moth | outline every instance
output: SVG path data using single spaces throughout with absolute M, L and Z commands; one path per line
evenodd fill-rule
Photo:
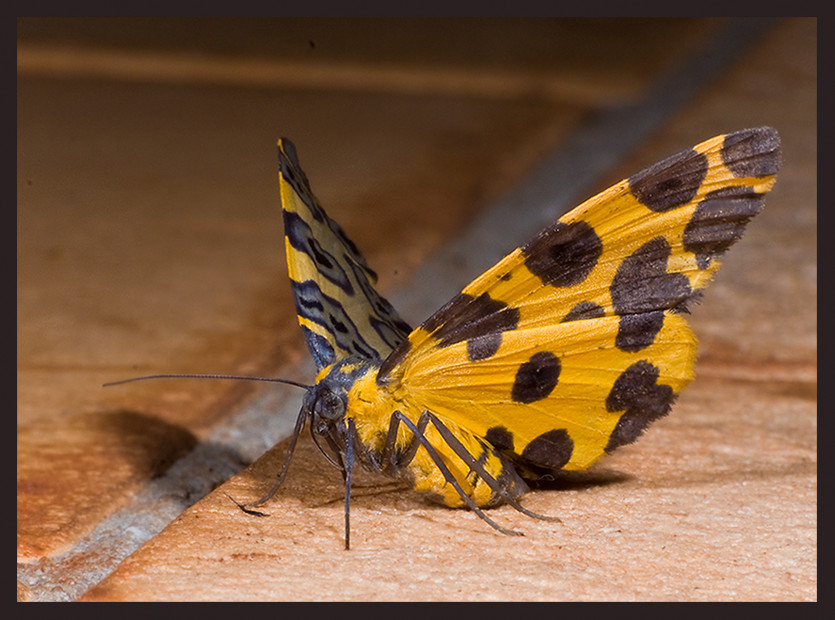
M 355 245 L 316 200 L 291 141 L 278 141 L 279 180 L 288 267 L 298 320 L 319 374 L 306 390 L 280 473 L 270 491 L 257 501 L 239 507 L 249 512 L 272 497 L 284 480 L 300 433 L 306 424 L 318 448 L 342 473 L 345 486 L 345 547 L 349 549 L 352 472 L 356 463 L 370 470 L 410 478 L 415 490 L 430 493 L 449 507 L 467 507 L 497 531 L 510 535 L 522 534 L 497 524 L 483 509 L 506 503 L 530 517 L 549 519 L 519 505 L 530 481 L 553 476 L 556 472 L 584 470 L 606 454 L 637 439 L 651 423 L 668 414 L 676 397 L 693 377 L 697 341 L 684 317 L 720 267 L 720 258 L 741 237 L 748 222 L 759 213 L 781 163 L 780 140 L 774 128 L 760 127 L 717 136 L 672 156 L 620 182 L 573 209 L 487 270 L 416 328 L 412 328 L 374 288 L 376 277 Z
M 316 200 L 290 140 L 278 141 L 279 179 L 288 266 L 299 323 L 319 372 L 313 385 L 307 388 L 281 474 L 266 501 L 283 481 L 297 438 L 306 422 L 319 449 L 342 471 L 346 490 L 346 549 L 350 543 L 348 511 L 353 464 L 394 476 L 409 475 L 416 490 L 433 494 L 449 507 L 467 507 L 501 533 L 520 534 L 496 523 L 481 509 L 505 503 L 530 516 L 545 518 L 523 508 L 517 500 L 530 489 L 525 481 L 567 470 L 582 470 L 620 446 L 634 442 L 652 422 L 668 414 L 675 398 L 692 378 L 697 342 L 684 317 L 720 266 L 720 257 L 740 238 L 747 223 L 760 211 L 780 165 L 780 143 L 775 129 L 764 127 L 717 136 L 639 172 L 573 209 L 485 272 L 413 330 L 374 288 L 376 277 L 355 245 Z

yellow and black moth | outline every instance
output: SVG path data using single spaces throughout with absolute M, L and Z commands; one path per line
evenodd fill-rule
M 413 330 L 373 287 L 376 277 L 357 248 L 315 198 L 292 143 L 284 138 L 278 142 L 280 190 L 288 267 L 299 322 L 319 373 L 305 395 L 281 473 L 271 491 L 253 506 L 269 499 L 283 481 L 296 441 L 306 422 L 320 450 L 342 471 L 346 489 L 346 549 L 349 545 L 349 505 L 353 463 L 390 475 L 409 475 L 416 490 L 432 493 L 450 507 L 469 507 L 494 528 L 506 534 L 519 534 L 495 523 L 481 508 L 506 503 L 534 517 L 517 502 L 528 489 L 525 481 L 563 470 L 582 470 L 620 446 L 635 441 L 650 424 L 668 413 L 675 398 L 692 378 L 697 342 L 683 316 L 720 267 L 719 257 L 740 238 L 748 221 L 760 212 L 781 161 L 777 131 L 764 127 L 717 136 L 633 175 L 575 208 L 489 269 Z
M 354 463 L 392 476 L 409 475 L 415 489 L 433 494 L 449 507 L 468 507 L 500 533 L 519 534 L 494 522 L 482 509 L 505 503 L 532 517 L 545 518 L 522 507 L 517 500 L 529 490 L 526 483 L 565 470 L 583 470 L 618 447 L 635 441 L 652 422 L 666 415 L 678 393 L 692 380 L 697 342 L 684 317 L 719 268 L 721 256 L 740 238 L 748 222 L 760 211 L 780 165 L 780 143 L 775 129 L 763 127 L 717 136 L 647 168 L 582 203 L 483 273 L 414 330 L 374 288 L 376 277 L 356 247 L 315 198 L 290 140 L 278 142 L 280 194 L 284 220 L 287 261 L 298 319 L 319 373 L 306 391 L 280 473 L 270 491 L 256 502 L 239 506 L 249 513 L 272 497 L 285 478 L 297 440 L 306 423 L 318 448 L 343 474 L 345 486 L 345 546 L 349 549 L 351 480 Z

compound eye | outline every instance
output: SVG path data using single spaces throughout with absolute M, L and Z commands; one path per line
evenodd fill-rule
M 321 417 L 328 420 L 335 420 L 343 416 L 346 410 L 346 405 L 343 399 L 333 392 L 325 392 L 316 399 L 314 406 L 314 412 Z

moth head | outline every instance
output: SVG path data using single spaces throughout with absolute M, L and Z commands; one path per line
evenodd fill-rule
M 371 361 L 354 356 L 349 356 L 322 370 L 315 384 L 309 388 L 306 394 L 303 405 L 311 419 L 315 429 L 319 430 L 320 424 L 332 428 L 343 420 L 348 409 L 350 399 L 349 395 L 359 379 L 372 372 L 376 372 L 377 366 Z
M 330 463 L 339 469 L 344 470 L 345 466 L 343 457 L 347 440 L 345 417 L 348 399 L 346 390 L 326 380 L 322 380 L 309 388 L 305 395 L 296 428 L 300 432 L 303 418 L 309 419 L 309 425 L 311 436 L 317 447 Z
M 343 388 L 332 385 L 328 382 L 320 382 L 310 388 L 306 395 L 304 404 L 312 418 L 315 427 L 320 423 L 329 426 L 344 416 L 347 408 L 347 394 Z

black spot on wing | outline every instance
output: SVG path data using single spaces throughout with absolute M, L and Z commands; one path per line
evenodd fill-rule
M 603 307 L 595 303 L 587 301 L 584 301 L 577 304 L 565 315 L 561 321 L 562 323 L 574 321 L 598 318 L 605 316 L 605 311 Z
M 512 401 L 528 404 L 548 397 L 557 385 L 561 369 L 561 364 L 559 358 L 551 352 L 544 351 L 533 354 L 528 361 L 520 365 L 515 377 L 511 392 Z
M 519 310 L 492 298 L 486 293 L 476 297 L 461 293 L 454 298 L 423 323 L 422 327 L 440 341 L 440 346 L 448 346 L 464 341 L 468 342 L 468 355 L 472 362 L 492 356 L 498 349 L 501 343 L 501 332 L 517 328 L 520 314 Z
M 679 273 L 667 273 L 666 269 L 671 250 L 670 246 L 664 237 L 660 236 L 647 242 L 622 261 L 610 286 L 610 292 L 615 313 L 622 315 L 679 307 L 693 294 L 687 277 Z
M 514 442 L 512 433 L 508 429 L 503 426 L 496 426 L 488 429 L 485 435 L 485 439 L 494 447 L 500 451 L 514 451 Z
M 474 337 L 467 340 L 467 345 L 468 359 L 471 361 L 477 361 L 489 358 L 497 352 L 502 342 L 502 336 L 501 332 L 494 332 L 483 335 Z
M 557 287 L 566 287 L 578 284 L 584 280 L 597 264 L 603 249 L 602 241 L 591 226 L 584 221 L 570 223 L 556 222 L 541 232 L 521 248 L 527 268 L 545 284 Z
M 563 468 L 570 459 L 574 448 L 574 442 L 565 429 L 554 429 L 540 435 L 526 445 L 521 455 L 521 460 L 537 467 L 556 472 Z
M 451 299 L 437 311 L 422 323 L 421 327 L 426 331 L 430 333 L 434 333 L 442 327 L 456 321 L 461 321 L 460 317 L 467 312 L 467 307 L 474 298 L 464 293 L 460 293 Z
M 706 156 L 691 149 L 672 156 L 628 178 L 630 190 L 637 200 L 655 212 L 663 212 L 683 206 L 693 199 L 706 176 L 708 169 L 708 162 Z
M 626 352 L 636 352 L 651 345 L 662 328 L 664 320 L 664 311 L 654 311 L 645 313 L 624 315 L 620 317 L 618 331 L 615 341 L 615 346 L 619 349 Z
M 762 210 L 764 201 L 763 195 L 746 186 L 730 186 L 710 192 L 697 206 L 691 219 L 685 227 L 683 235 L 683 249 L 695 253 L 699 269 L 705 269 L 710 266 L 713 258 L 721 255 L 742 236 L 748 222 Z
M 686 310 L 686 303 L 693 295 L 687 277 L 679 273 L 667 273 L 666 267 L 672 249 L 664 237 L 660 236 L 647 242 L 622 261 L 610 286 L 610 293 L 615 313 L 620 315 L 619 328 L 615 343 L 619 349 L 629 352 L 635 352 L 651 345 L 663 325 L 665 309 Z
M 771 127 L 761 127 L 743 130 L 729 134 L 725 137 L 721 151 L 722 160 L 726 167 L 738 177 L 766 177 L 777 173 L 781 164 L 781 148 L 778 133 Z
M 652 422 L 664 416 L 670 411 L 675 395 L 670 386 L 657 383 L 659 375 L 659 369 L 649 362 L 644 360 L 631 364 L 616 380 L 606 400 L 606 409 L 611 412 L 624 411 L 609 439 L 605 451 L 610 452 L 618 447 L 635 441 Z

